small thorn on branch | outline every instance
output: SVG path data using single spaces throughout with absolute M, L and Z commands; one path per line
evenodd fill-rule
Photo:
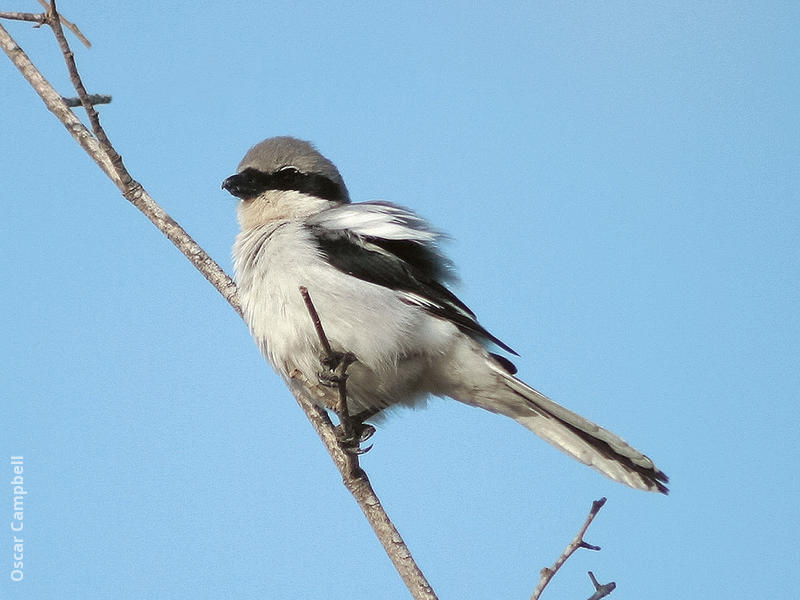
M 92 105 L 104 104 L 108 104 L 112 102 L 112 95 L 92 94 L 88 94 L 87 99 L 88 103 Z M 62 99 L 68 107 L 78 107 L 82 106 L 80 98 L 74 97 L 70 98 L 62 97 Z
M 581 541 L 579 545 L 580 548 L 582 548 L 595 551 L 600 551 L 602 547 L 594 545 L 588 543 L 584 541 Z

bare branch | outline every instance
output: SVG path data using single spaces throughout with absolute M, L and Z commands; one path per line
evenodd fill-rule
M 17 20 L 37 23 L 40 25 L 47 22 L 47 17 L 45 14 L 35 13 L 30 13 L 10 12 L 0 11 L 0 19 Z
M 76 65 L 73 53 L 70 48 L 61 26 L 61 20 L 57 11 L 55 0 L 51 0 L 48 15 L 48 22 L 56 38 L 65 60 L 71 81 L 89 118 L 94 134 L 115 166 L 117 173 L 124 182 L 129 177 L 122 164 L 122 159 L 113 148 L 100 122 L 98 114 L 89 100 L 89 95 L 84 86 Z M 41 4 L 44 0 L 39 0 Z
M 588 528 L 606 501 L 605 497 L 593 502 L 592 507 L 587 518 L 575 538 L 571 541 L 552 567 L 545 567 L 541 572 L 540 580 L 530 600 L 538 600 L 545 588 L 563 565 L 577 549 L 582 548 L 593 550 L 600 550 L 600 547 L 589 544 L 582 539 Z
M 51 6 L 53 18 L 47 20 L 54 30 L 82 105 L 86 108 L 96 134 L 103 139 L 102 143 L 88 131 L 4 28 L 0 24 L 0 46 L 43 100 L 48 109 L 62 122 L 70 133 L 116 185 L 125 197 L 150 219 L 153 224 L 166 235 L 223 296 L 241 317 L 242 313 L 235 283 L 205 252 L 149 195 L 142 186 L 131 177 L 103 131 L 98 119 L 93 119 L 90 98 L 82 84 L 71 52 L 61 29 L 54 2 Z M 325 445 L 342 476 L 344 484 L 355 498 L 383 546 L 412 595 L 418 600 L 436 600 L 436 595 L 413 559 L 401 536 L 387 515 L 366 476 L 360 468 L 352 469 L 352 455 L 341 447 L 334 427 L 325 411 L 309 398 L 325 392 L 296 370 L 290 377 L 302 385 L 292 387 L 293 394 Z
M 0 19 L 16 20 L 37 23 L 37 27 L 50 22 L 50 5 L 43 0 L 38 1 L 45 9 L 47 13 L 28 13 L 0 11 Z M 62 16 L 59 16 L 61 23 L 73 32 L 76 36 L 87 48 L 91 48 L 91 44 L 88 39 L 84 36 L 77 26 Z
M 399 532 L 388 516 L 364 472 L 360 468 L 355 475 L 351 470 L 352 453 L 343 450 L 327 412 L 311 399 L 312 395 L 319 399 L 330 390 L 311 381 L 300 370 L 295 370 L 290 377 L 302 384 L 303 394 L 293 387 L 294 396 L 329 452 L 334 463 L 341 473 L 344 484 L 357 502 L 390 559 L 414 598 L 418 600 L 436 600 L 437 596 L 417 564 Z
M 63 123 L 67 130 L 121 190 L 124 190 L 117 174 L 107 155 L 102 149 L 97 141 L 70 109 L 66 105 L 61 96 L 50 84 L 0 23 L 0 46 L 42 99 L 49 110 Z
M 344 484 L 354 497 L 379 538 L 386 552 L 415 598 L 435 598 L 435 594 L 394 525 L 382 507 L 365 472 L 360 467 L 358 457 L 359 451 L 344 447 L 341 437 L 337 436 L 334 428 L 332 438 L 330 428 L 332 424 L 325 410 L 304 394 L 294 394 L 326 446 L 342 476 Z M 329 364 L 340 363 L 335 373 L 338 385 L 338 403 L 335 409 L 341 422 L 344 440 L 349 440 L 353 434 L 352 425 L 347 407 L 346 370 L 355 357 L 351 355 L 337 357 L 330 344 L 318 313 L 306 287 L 302 285 L 299 289 Z M 302 382 L 305 390 L 310 391 L 327 406 L 333 406 L 331 400 L 325 401 L 330 388 L 309 381 L 303 373 L 296 369 L 291 373 L 291 378 Z

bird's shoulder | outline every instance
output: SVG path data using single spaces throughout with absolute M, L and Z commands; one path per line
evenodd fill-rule
M 445 236 L 431 227 L 428 222 L 408 208 L 386 202 L 377 201 L 342 205 L 321 212 L 307 220 L 306 224 L 322 251 L 341 268 L 352 273 L 372 269 L 384 272 L 390 271 L 399 277 L 412 277 L 440 281 L 455 281 L 455 274 L 451 261 L 442 253 L 439 243 Z
M 309 218 L 307 223 L 334 232 L 348 232 L 354 235 L 373 238 L 416 241 L 422 243 L 434 243 L 444 235 L 433 229 L 426 220 L 408 208 L 382 201 L 374 201 L 339 205 L 326 209 Z

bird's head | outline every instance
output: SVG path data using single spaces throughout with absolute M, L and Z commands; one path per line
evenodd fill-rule
M 291 137 L 274 137 L 265 140 L 254 146 L 247 152 L 237 168 L 237 172 L 223 181 L 222 188 L 240 199 L 238 210 L 239 223 L 244 230 L 278 220 L 303 218 L 335 205 L 349 202 L 348 192 L 341 176 L 333 163 L 317 151 L 311 143 Z

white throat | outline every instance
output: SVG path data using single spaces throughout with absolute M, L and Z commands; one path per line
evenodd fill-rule
M 337 203 L 293 190 L 268 190 L 253 200 L 240 200 L 238 204 L 238 221 L 243 231 L 281 220 L 297 220 L 305 218 L 337 205 Z

